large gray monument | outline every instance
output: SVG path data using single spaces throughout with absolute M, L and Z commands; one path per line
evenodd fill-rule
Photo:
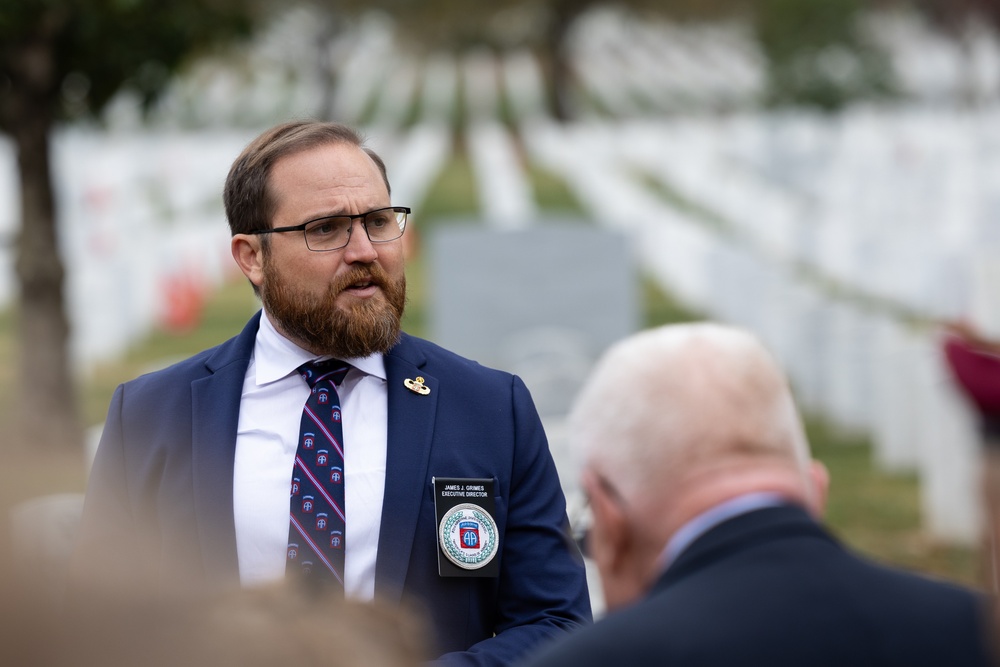
M 625 236 L 581 222 L 563 222 L 512 230 L 497 230 L 474 224 L 444 226 L 431 235 L 429 246 L 430 306 L 430 336 L 435 342 L 481 363 L 519 374 L 527 384 L 543 417 L 564 414 L 594 361 L 607 346 L 636 330 L 639 323 L 636 274 L 631 249 Z

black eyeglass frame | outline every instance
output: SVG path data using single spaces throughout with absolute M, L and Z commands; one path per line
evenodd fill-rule
M 348 214 L 324 216 L 310 220 L 298 225 L 273 228 L 261 230 L 254 230 L 246 233 L 257 235 L 273 233 L 282 233 L 299 231 L 303 232 L 303 237 L 308 249 L 313 252 L 328 252 L 342 249 L 348 245 L 354 228 L 353 221 L 359 218 L 370 243 L 385 243 L 400 239 L 405 231 L 406 223 L 412 208 L 401 206 L 389 206 L 371 210 L 362 214 L 352 215 Z M 346 218 L 350 220 L 347 240 L 344 245 L 333 248 L 315 249 L 309 246 L 306 227 L 315 222 L 337 218 L 342 219 Z M 370 237 L 365 219 L 370 215 L 390 210 L 397 213 L 401 212 L 405 214 L 402 225 L 396 224 L 399 228 L 399 235 L 389 239 L 375 240 Z

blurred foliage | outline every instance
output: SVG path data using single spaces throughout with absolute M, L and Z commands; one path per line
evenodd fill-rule
M 0 85 L 14 93 L 28 86 L 37 103 L 55 106 L 58 115 L 73 116 L 85 111 L 99 112 L 121 88 L 134 89 L 148 106 L 169 80 L 170 74 L 188 58 L 232 38 L 249 34 L 253 19 L 259 10 L 251 0 L 172 0 L 165 2 L 150 0 L 4 0 L 0 9 Z M 9 113 L 0 113 L 0 121 L 5 129 L 10 122 Z M 5 110 L 13 96 L 3 95 L 9 102 L 0 106 L 0 112 Z
M 861 0 L 824 0 L 820 2 L 805 2 L 801 0 L 760 0 L 754 15 L 754 23 L 759 43 L 768 60 L 769 78 L 766 101 L 772 105 L 807 105 L 829 110 L 836 110 L 855 100 L 892 94 L 892 77 L 887 58 L 864 34 L 861 23 Z

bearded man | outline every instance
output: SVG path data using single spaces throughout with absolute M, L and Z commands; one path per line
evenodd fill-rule
M 357 599 L 408 603 L 423 610 L 436 631 L 432 643 L 443 664 L 508 664 L 538 644 L 591 620 L 583 564 L 566 532 L 565 503 L 542 427 L 527 389 L 517 377 L 481 366 L 399 330 L 405 302 L 403 235 L 410 209 L 392 205 L 384 163 L 353 130 L 341 124 L 298 121 L 271 128 L 249 144 L 232 166 L 223 191 L 233 257 L 264 305 L 237 337 L 189 359 L 119 386 L 113 397 L 88 488 L 77 558 L 78 579 L 101 588 L 124 581 L 172 592 L 258 585 L 292 576 L 311 588 Z

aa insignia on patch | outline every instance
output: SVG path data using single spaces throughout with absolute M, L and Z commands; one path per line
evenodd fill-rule
M 469 503 L 464 503 L 451 508 L 442 518 L 439 528 L 439 540 L 444 555 L 455 565 L 466 570 L 475 570 L 485 567 L 497 554 L 499 542 L 497 526 L 492 516 L 482 507 Z

